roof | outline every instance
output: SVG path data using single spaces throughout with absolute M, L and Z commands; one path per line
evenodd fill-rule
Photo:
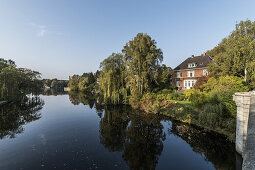
M 210 62 L 211 64 L 212 58 L 210 56 L 206 55 L 203 55 L 199 56 L 192 56 L 187 59 L 184 61 L 173 70 L 177 70 L 190 69 L 202 68 L 207 67 Z M 190 63 L 196 63 L 196 67 L 189 68 L 188 65 Z

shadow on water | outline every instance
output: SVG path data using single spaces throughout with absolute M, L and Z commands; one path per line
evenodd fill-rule
M 122 152 L 122 157 L 126 162 L 130 169 L 155 169 L 158 162 L 159 157 L 163 149 L 163 142 L 165 139 L 166 134 L 163 131 L 163 125 L 161 124 L 159 119 L 155 119 L 154 115 L 131 114 L 131 109 L 128 107 L 110 107 L 106 108 L 103 116 L 100 121 L 100 140 L 101 144 L 111 152 L 116 152 L 114 151 Z
M 100 143 L 110 152 L 121 152 L 123 158 L 130 169 L 155 169 L 158 163 L 159 158 L 163 150 L 163 144 L 166 138 L 166 135 L 173 135 L 182 139 L 192 148 L 193 152 L 201 155 L 206 162 L 211 162 L 215 169 L 225 169 L 223 170 L 241 169 L 242 158 L 237 154 L 236 155 L 234 144 L 230 142 L 223 136 L 195 127 L 175 121 L 163 116 L 148 114 L 138 113 L 127 106 L 107 106 L 105 107 L 99 104 L 96 99 L 88 95 L 83 94 L 69 93 L 69 100 L 75 105 L 82 103 L 85 105 L 89 105 L 92 109 L 94 106 L 100 118 L 99 128 L 100 130 Z M 163 131 L 164 127 L 162 123 L 170 121 L 167 134 Z
M 41 117 L 39 110 L 41 110 L 44 104 L 43 100 L 39 97 L 37 96 L 34 96 L 30 97 L 25 97 L 22 101 L 14 103 L 15 104 L 5 105 L 0 107 L 0 139 L 7 138 L 15 138 L 15 135 L 23 132 L 24 130 L 23 125 L 24 125 L 30 122 L 40 119 Z
M 235 144 L 230 142 L 224 137 L 221 135 L 214 133 L 206 131 L 202 129 L 178 122 L 178 121 L 171 120 L 172 124 L 172 127 L 168 129 L 168 131 L 170 135 L 172 134 L 177 136 L 181 138 L 187 142 L 190 146 L 194 152 L 195 152 L 202 155 L 206 161 L 208 161 L 212 163 L 215 169 L 227 169 L 231 170 L 232 169 L 237 169 L 235 170 L 241 169 L 241 165 L 242 159 L 240 155 L 236 153 L 235 148 Z

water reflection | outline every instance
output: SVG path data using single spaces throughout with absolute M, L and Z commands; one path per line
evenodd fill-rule
M 204 130 L 189 126 L 181 123 L 177 121 L 172 120 L 172 126 L 173 127 L 169 128 L 169 133 L 177 136 L 182 138 L 184 140 L 190 145 L 194 152 L 198 153 L 202 155 L 203 155 L 205 160 L 213 163 L 215 169 L 239 169 L 240 167 L 241 166 L 236 165 L 235 161 L 239 162 L 242 158 L 235 152 L 234 147 L 235 149 L 234 144 L 229 142 L 225 138 L 218 134 L 207 132 L 204 131 Z M 236 160 L 235 159 L 234 155 L 236 155 Z
M 238 169 L 241 165 L 235 165 L 239 158 L 235 161 L 235 150 L 234 145 L 221 136 L 213 133 L 206 132 L 201 129 L 183 124 L 158 115 L 137 113 L 129 107 L 123 106 L 106 107 L 101 104 L 99 99 L 93 96 L 80 93 L 69 93 L 69 96 L 42 96 L 46 103 L 41 115 L 39 111 L 42 109 L 44 103 L 40 98 L 36 97 L 30 98 L 25 101 L 10 107 L 2 107 L 0 110 L 0 138 L 8 138 L 15 137 L 15 134 L 23 132 L 25 127 L 27 132 L 23 135 L 19 135 L 13 140 L 5 139 L 1 140 L 0 147 L 0 169 L 51 169 L 55 168 L 64 169 L 79 169 L 93 167 L 97 167 L 103 169 L 205 169 Z M 23 126 L 27 123 L 35 120 L 39 120 L 28 126 Z M 5 155 L 13 155 L 11 160 Z M 14 160 L 17 164 L 13 164 Z
M 135 113 L 131 108 L 126 106 L 104 107 L 96 102 L 97 100 L 83 94 L 79 94 L 71 93 L 69 96 L 72 103 L 76 105 L 80 103 L 87 104 L 91 107 L 95 106 L 96 109 L 100 118 L 99 127 L 100 125 L 100 143 L 110 152 L 121 152 L 123 158 L 130 169 L 155 169 L 158 163 L 159 158 L 163 150 L 163 144 L 166 138 L 166 135 L 173 135 L 183 140 L 188 143 L 194 152 L 200 154 L 206 162 L 211 162 L 215 169 L 239 169 L 241 165 L 236 165 L 234 144 L 227 141 L 225 137 L 214 133 L 206 132 L 200 129 L 175 121 L 171 121 L 166 117 L 150 114 Z M 168 134 L 165 134 L 163 130 L 164 128 L 162 122 L 170 122 L 168 126 Z M 237 155 L 237 162 L 240 159 Z
M 128 107 L 107 107 L 103 116 L 100 122 L 100 142 L 111 152 L 116 152 L 114 151 L 122 152 L 122 156 L 123 158 L 131 169 L 155 169 L 160 155 L 163 149 L 163 142 L 165 139 L 165 133 L 163 133 L 163 127 L 159 119 L 155 119 L 155 115 L 151 115 L 135 114 L 131 113 L 131 109 Z
M 16 134 L 22 133 L 24 130 L 23 125 L 24 125 L 30 122 L 40 119 L 41 115 L 38 111 L 41 110 L 44 104 L 43 100 L 37 96 L 32 96 L 34 97 L 29 97 L 23 98 L 23 100 L 17 103 L 9 105 L 1 106 L 0 109 L 0 139 L 2 139 L 6 137 L 9 138 L 14 138 Z
M 49 96 L 54 95 L 52 96 L 62 95 L 66 95 L 69 93 L 67 92 L 62 90 L 61 92 L 61 90 L 49 89 L 47 90 L 45 90 L 41 93 L 44 95 Z

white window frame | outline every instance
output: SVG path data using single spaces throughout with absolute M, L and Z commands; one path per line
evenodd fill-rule
M 177 78 L 180 78 L 181 76 L 181 72 L 177 72 L 176 75 Z
M 197 80 L 191 79 L 189 80 L 184 80 L 184 87 L 185 89 L 189 89 L 193 88 L 196 83 Z
M 197 66 L 197 64 L 195 63 L 188 63 L 188 68 L 193 68 Z
M 188 74 L 187 77 L 195 77 L 195 71 L 188 71 L 187 74 Z M 192 76 L 190 76 L 190 73 L 192 73 Z
M 208 76 L 208 72 L 207 69 L 204 69 L 203 72 L 203 76 Z

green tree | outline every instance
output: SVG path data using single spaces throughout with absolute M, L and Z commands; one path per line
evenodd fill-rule
M 69 81 L 68 85 L 71 91 L 78 91 L 79 89 L 78 85 L 80 77 L 79 75 L 73 75 L 69 80 Z
M 172 82 L 172 69 L 171 67 L 167 67 L 164 63 L 162 66 L 161 65 L 155 75 L 155 79 L 157 80 L 157 85 L 160 90 L 165 89 L 173 89 L 173 86 L 171 80 Z
M 136 37 L 134 39 L 129 41 L 124 47 L 122 51 L 124 55 L 125 63 L 127 71 L 127 85 L 130 89 L 131 93 L 132 96 L 143 95 L 145 92 L 150 91 L 156 86 L 156 83 L 155 76 L 158 70 L 163 59 L 163 54 L 161 50 L 162 49 L 157 48 L 155 40 L 152 40 L 150 36 L 146 34 L 140 33 L 138 33 Z
M 127 99 L 128 93 L 126 88 L 125 75 L 125 68 L 124 64 L 123 55 L 118 53 L 117 54 L 113 53 L 112 55 L 107 58 L 100 64 L 101 72 L 99 78 L 99 87 L 103 94 L 105 102 L 110 103 L 116 104 L 123 103 L 127 103 Z
M 242 21 L 236 25 L 236 29 L 227 37 L 222 40 L 220 44 L 210 51 L 209 50 L 209 55 L 214 56 L 214 60 L 209 66 L 209 72 L 211 72 L 213 76 L 217 76 L 216 77 L 228 75 L 235 76 L 243 78 L 250 87 L 253 88 L 255 87 L 255 82 L 254 84 L 255 78 L 255 22 L 251 22 L 250 20 L 245 20 L 247 21 Z
M 25 96 L 25 94 L 32 93 L 38 93 L 42 88 L 42 81 L 38 79 L 40 78 L 40 73 L 29 69 L 21 68 L 17 68 L 14 61 L 10 60 L 8 60 L 0 59 L 0 100 L 11 101 L 15 101 Z

